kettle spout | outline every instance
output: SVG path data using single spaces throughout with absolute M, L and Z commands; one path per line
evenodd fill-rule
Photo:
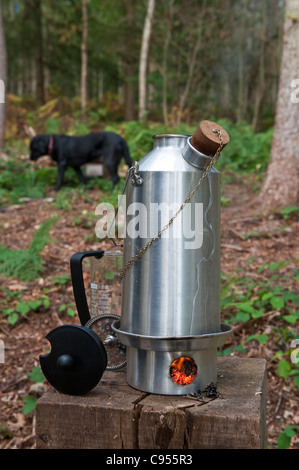
M 203 169 L 207 167 L 210 162 L 211 158 L 217 151 L 221 143 L 223 149 L 228 144 L 230 139 L 228 134 L 224 128 L 215 122 L 205 120 L 200 123 L 193 136 L 189 137 L 182 153 L 183 157 L 193 166 Z M 219 139 L 221 134 L 221 140 Z

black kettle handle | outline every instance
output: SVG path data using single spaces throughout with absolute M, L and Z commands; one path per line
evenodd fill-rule
M 87 301 L 86 296 L 84 282 L 83 277 L 82 262 L 84 258 L 89 257 L 94 257 L 100 259 L 104 255 L 105 251 L 99 250 L 100 251 L 80 252 L 76 253 L 71 257 L 70 262 L 71 277 L 72 281 L 74 297 L 80 321 L 83 326 L 87 323 L 87 321 L 91 318 Z

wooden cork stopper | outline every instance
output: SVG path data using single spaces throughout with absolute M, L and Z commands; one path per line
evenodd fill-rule
M 223 147 L 228 144 L 230 139 L 228 133 L 218 124 L 212 121 L 204 120 L 199 125 L 197 129 L 194 134 L 190 140 L 191 145 L 199 151 L 204 154 L 208 156 L 213 156 L 216 152 L 220 144 L 219 134 L 218 134 L 217 130 L 220 130 L 223 141 Z

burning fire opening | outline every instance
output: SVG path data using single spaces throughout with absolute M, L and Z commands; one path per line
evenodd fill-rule
M 195 380 L 197 373 L 197 366 L 195 362 L 192 358 L 186 357 L 182 357 L 177 359 L 171 364 L 170 371 L 170 375 L 173 381 L 174 382 L 179 385 L 186 385 L 190 384 Z

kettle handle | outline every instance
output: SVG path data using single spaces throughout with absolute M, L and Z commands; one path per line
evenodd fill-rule
M 98 251 L 82 252 L 75 253 L 70 260 L 71 280 L 72 279 L 73 290 L 76 306 L 81 324 L 84 326 L 87 322 L 91 318 L 87 301 L 86 296 L 84 282 L 83 278 L 82 263 L 83 259 L 87 257 L 94 257 L 98 259 L 102 258 L 105 252 L 101 250 Z

